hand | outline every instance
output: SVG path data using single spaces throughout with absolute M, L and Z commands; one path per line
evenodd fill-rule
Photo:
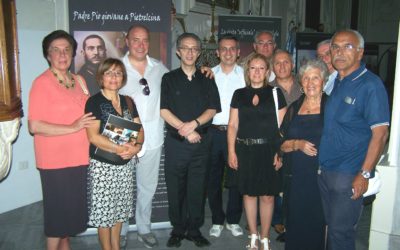
M 71 124 L 69 125 L 76 131 L 78 131 L 84 128 L 90 127 L 91 126 L 95 124 L 94 122 L 96 118 L 93 116 L 91 112 L 86 114 L 85 114 L 76 120 Z
M 308 141 L 304 140 L 296 140 L 296 142 L 295 142 L 298 148 L 299 149 L 307 155 L 312 156 L 316 156 L 318 152 L 314 144 Z
M 200 69 L 202 74 L 205 74 L 207 78 L 212 79 L 214 78 L 214 74 L 210 67 L 205 66 L 201 66 Z
M 274 162 L 273 165 L 275 166 L 275 170 L 277 171 L 282 167 L 283 163 L 281 157 L 278 156 L 278 154 L 275 154 L 274 158 Z
M 368 183 L 369 185 L 368 179 L 365 179 L 361 174 L 357 174 L 354 179 L 352 185 L 353 190 L 353 194 L 351 197 L 351 199 L 355 200 L 362 196 L 367 190 L 368 188 Z
M 135 145 L 131 143 L 124 143 L 126 144 L 122 145 L 122 151 L 121 151 L 117 153 L 122 159 L 126 160 L 130 159 L 140 151 L 141 147 L 139 144 Z
M 178 132 L 181 136 L 186 137 L 193 132 L 194 132 L 195 128 L 197 128 L 197 123 L 194 121 L 190 121 L 192 122 L 186 122 L 182 124 L 178 130 Z
M 190 143 L 200 143 L 201 141 L 201 136 L 195 131 L 193 131 L 193 132 L 189 134 L 186 138 Z
M 236 153 L 228 153 L 228 163 L 229 167 L 235 170 L 239 169 L 238 168 L 238 162 Z

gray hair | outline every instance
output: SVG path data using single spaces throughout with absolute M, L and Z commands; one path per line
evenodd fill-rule
M 292 64 L 294 65 L 294 60 L 292 55 L 286 50 L 281 49 L 277 49 L 273 54 L 270 62 L 272 66 L 274 64 L 275 58 L 277 54 L 287 54 L 290 59 Z
M 335 33 L 332 38 L 333 41 L 335 37 L 340 33 L 351 33 L 355 36 L 356 36 L 357 39 L 359 44 L 358 43 L 358 48 L 359 48 L 363 49 L 365 44 L 364 38 L 363 37 L 357 30 L 349 29 L 343 29 L 345 30 L 341 30 L 336 32 Z
M 299 82 L 301 82 L 301 80 L 306 71 L 310 70 L 311 69 L 319 69 L 321 74 L 321 77 L 323 81 L 323 85 L 324 87 L 329 77 L 329 73 L 328 69 L 326 65 L 322 60 L 318 59 L 310 59 L 312 60 L 308 60 L 305 64 L 301 66 L 299 70 L 298 75 Z
M 255 43 L 259 42 L 258 41 L 258 37 L 262 34 L 267 34 L 271 35 L 272 39 L 275 45 L 276 41 L 275 43 L 275 37 L 273 32 L 272 31 L 264 30 L 259 30 L 261 31 L 257 31 L 253 37 L 254 44 Z
M 332 41 L 330 40 L 332 39 L 328 39 L 324 40 L 318 43 L 317 45 L 317 49 L 322 46 L 326 44 L 328 44 L 330 46 Z

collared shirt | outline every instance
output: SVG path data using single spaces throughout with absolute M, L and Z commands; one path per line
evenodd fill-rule
M 188 122 L 197 118 L 208 109 L 215 109 L 217 113 L 221 111 L 219 94 L 214 79 L 209 79 L 197 69 L 190 81 L 187 76 L 180 67 L 165 74 L 162 79 L 161 92 L 161 109 L 167 109 L 179 119 L 184 122 Z M 175 131 L 175 128 L 171 127 L 167 122 L 166 126 L 168 130 Z M 212 123 L 212 118 L 210 121 L 202 125 L 202 127 L 207 127 Z
M 221 66 L 217 65 L 212 69 L 220 97 L 221 103 L 221 112 L 215 115 L 212 123 L 216 125 L 227 125 L 229 120 L 230 109 L 230 105 L 234 91 L 237 89 L 245 87 L 244 71 L 242 67 L 236 64 L 233 69 L 230 73 L 226 74 L 223 72 Z
M 329 97 L 325 108 L 324 127 L 319 152 L 319 160 L 322 169 L 327 170 L 355 174 L 360 170 L 365 159 L 372 134 L 372 128 L 379 126 L 388 126 L 390 118 L 388 100 L 387 94 L 384 86 L 380 78 L 365 68 L 364 63 L 355 71 L 341 80 L 336 78 L 335 85 L 330 97 Z
M 285 90 L 277 81 L 276 78 L 274 81 L 270 82 L 269 83 L 270 86 L 275 87 L 279 87 L 284 95 L 287 106 L 288 106 L 298 99 L 302 94 L 300 85 L 296 79 L 295 77 L 294 80 L 290 93 Z
M 325 85 L 323 91 L 328 95 L 330 95 L 333 89 L 335 80 L 338 74 L 338 73 L 336 70 L 330 74 L 328 80 Z
M 126 85 L 120 89 L 120 94 L 130 96 L 134 101 L 138 111 L 140 120 L 141 120 L 145 135 L 144 147 L 149 150 L 162 146 L 164 139 L 164 135 L 163 131 L 164 127 L 164 121 L 160 115 L 160 101 L 161 79 L 162 77 L 168 70 L 161 62 L 151 57 L 147 56 L 147 64 L 144 75 L 142 77 L 139 72 L 133 67 L 129 61 L 129 51 L 123 58 L 122 60 L 126 68 L 128 77 Z M 146 78 L 151 93 L 147 96 L 143 94 L 143 87 L 138 81 L 142 78 Z

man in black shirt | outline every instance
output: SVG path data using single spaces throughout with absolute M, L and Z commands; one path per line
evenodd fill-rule
M 204 211 L 205 189 L 208 161 L 210 153 L 211 140 L 208 131 L 214 115 L 221 110 L 218 90 L 214 80 L 206 78 L 194 65 L 200 54 L 201 48 L 201 40 L 193 33 L 184 33 L 177 38 L 177 54 L 181 60 L 181 67 L 165 74 L 162 79 L 161 90 L 161 116 L 166 121 L 167 135 L 165 141 L 165 175 L 168 193 L 169 211 L 169 218 L 173 228 L 170 238 L 167 243 L 167 247 L 180 247 L 182 239 L 186 238 L 192 241 L 199 247 L 210 245 L 209 241 L 202 236 L 199 229 L 204 222 Z

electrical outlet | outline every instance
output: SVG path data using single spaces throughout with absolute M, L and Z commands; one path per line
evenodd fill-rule
M 24 170 L 28 169 L 29 165 L 29 162 L 27 161 L 20 161 L 19 164 L 18 168 L 20 169 L 18 170 Z

